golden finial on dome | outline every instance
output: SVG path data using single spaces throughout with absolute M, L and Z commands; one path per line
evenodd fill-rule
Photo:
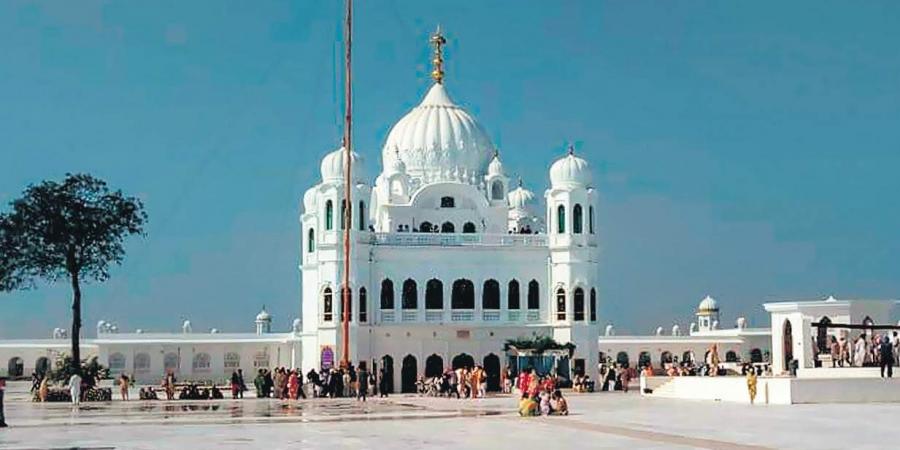
M 443 65 L 443 47 L 446 43 L 446 40 L 441 32 L 440 25 L 438 25 L 437 29 L 430 39 L 430 43 L 434 48 L 434 54 L 432 62 L 433 64 L 433 70 L 431 74 L 433 80 L 439 84 L 442 84 L 444 76 Z
M 574 155 L 575 150 L 574 145 L 570 144 L 568 147 L 567 154 L 570 155 Z

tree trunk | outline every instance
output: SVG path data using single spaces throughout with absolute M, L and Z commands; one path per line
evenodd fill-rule
M 80 330 L 82 325 L 81 316 L 81 294 L 78 273 L 75 272 L 70 275 L 73 292 L 72 313 L 71 349 L 72 361 L 75 373 L 81 374 L 80 343 Z

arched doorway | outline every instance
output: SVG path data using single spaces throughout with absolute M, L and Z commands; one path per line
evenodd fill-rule
M 444 222 L 441 226 L 441 232 L 444 233 L 455 233 L 455 227 L 453 223 L 451 222 Z
M 493 392 L 500 391 L 500 374 L 501 370 L 500 363 L 500 358 L 492 353 L 484 357 L 483 364 L 486 375 L 487 390 Z
M 461 353 L 463 354 L 456 355 L 452 360 L 451 366 L 453 370 L 461 368 L 471 368 L 475 366 L 474 358 L 472 356 L 465 353 Z
M 665 368 L 665 365 L 673 362 L 673 357 L 670 351 L 664 351 L 661 355 L 660 360 L 661 366 Z
M 442 357 L 436 354 L 433 354 L 426 359 L 425 372 L 425 377 L 429 378 L 441 376 L 443 372 L 443 361 Z
M 762 363 L 763 361 L 763 356 L 762 351 L 758 348 L 755 348 L 751 349 L 750 354 L 751 363 Z
M 382 376 L 384 380 L 385 393 L 394 393 L 394 378 L 393 359 L 390 355 L 386 355 L 382 357 L 382 364 L 383 372 Z
M 643 368 L 647 366 L 652 366 L 652 362 L 651 358 L 650 353 L 645 351 L 646 352 L 641 352 L 639 355 L 638 362 L 638 366 L 639 368 Z
M 737 352 L 730 350 L 726 352 L 725 361 L 726 362 L 730 363 L 734 363 L 738 362 Z
M 474 309 L 475 305 L 474 285 L 470 280 L 464 279 L 458 279 L 452 284 L 451 301 L 451 309 Z
M 417 364 L 416 358 L 412 355 L 408 355 L 402 360 L 401 375 L 401 393 L 416 393 Z
M 24 376 L 24 360 L 20 357 L 14 357 L 9 360 L 8 365 L 8 378 L 19 378 Z
M 824 316 L 818 321 L 821 325 L 817 327 L 816 334 L 816 339 L 817 353 L 822 354 L 829 353 L 829 345 L 827 332 L 828 330 L 826 326 L 831 324 L 831 320 L 828 316 Z
M 463 226 L 463 233 L 474 233 L 476 232 L 476 228 L 473 222 L 465 222 Z
M 791 367 L 791 363 L 793 359 L 793 347 L 792 326 L 790 320 L 785 320 L 783 327 L 783 341 L 784 363 L 784 371 L 790 371 Z
M 422 232 L 432 232 L 433 230 L 433 226 L 430 222 L 426 221 L 424 221 L 420 223 L 419 227 L 419 231 Z
M 48 357 L 41 357 L 36 360 L 35 366 L 35 371 L 41 378 L 48 373 L 50 368 L 50 363 Z
M 616 362 L 619 366 L 628 368 L 629 364 L 629 356 L 627 352 L 621 351 L 617 354 L 616 358 Z
M 686 363 L 693 363 L 694 361 L 694 355 L 692 351 L 684 351 L 682 357 L 682 361 Z

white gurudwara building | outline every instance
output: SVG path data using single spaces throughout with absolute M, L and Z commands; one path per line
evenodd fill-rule
M 393 126 L 382 149 L 382 169 L 371 185 L 361 156 L 353 152 L 351 159 L 353 219 L 350 286 L 342 286 L 343 248 L 345 149 L 336 149 L 321 161 L 321 181 L 304 194 L 302 217 L 303 367 L 333 365 L 341 345 L 341 292 L 351 289 L 350 361 L 370 361 L 394 374 L 395 385 L 410 391 L 417 375 L 436 375 L 453 366 L 483 364 L 491 380 L 499 381 L 505 341 L 513 338 L 548 336 L 560 343 L 575 343 L 571 369 L 583 371 L 597 367 L 598 237 L 595 223 L 597 196 L 588 162 L 570 150 L 549 167 L 550 184 L 544 192 L 546 211 L 539 211 L 536 195 L 521 184 L 511 184 L 498 152 L 485 130 L 467 111 L 453 101 L 439 76 L 421 102 Z

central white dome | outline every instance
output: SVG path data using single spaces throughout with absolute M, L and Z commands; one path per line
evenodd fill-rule
M 494 147 L 483 128 L 465 110 L 454 104 L 447 94 L 442 84 L 434 84 L 421 103 L 397 122 L 390 131 L 383 149 L 383 159 L 385 165 L 398 155 L 410 176 L 423 178 L 436 181 L 472 181 L 485 173 L 487 165 L 494 155 Z

